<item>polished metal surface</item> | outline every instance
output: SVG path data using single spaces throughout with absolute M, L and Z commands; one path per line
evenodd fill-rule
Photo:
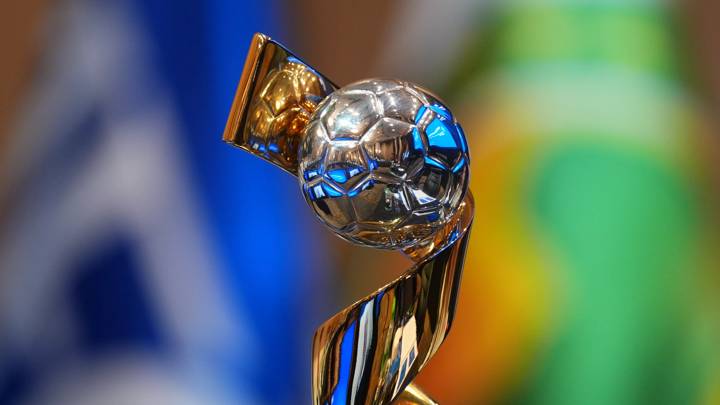
M 315 405 L 385 404 L 406 405 L 431 405 L 436 403 L 411 382 L 435 353 L 448 333 L 454 314 L 469 232 L 473 217 L 473 196 L 468 190 L 469 158 L 465 136 L 447 107 L 429 92 L 413 84 L 392 80 L 371 79 L 352 84 L 341 89 L 278 44 L 261 34 L 255 35 L 232 107 L 223 139 L 297 176 L 306 199 L 319 218 L 335 233 L 352 242 L 374 247 L 400 250 L 417 263 L 399 278 L 332 317 L 317 330 L 313 339 L 312 400 Z
M 311 115 L 323 99 L 337 88 L 333 83 L 306 64 L 281 45 L 262 34 L 256 34 L 253 38 L 222 139 L 278 166 L 294 175 L 297 171 L 298 147 L 302 133 Z
M 457 209 L 467 191 L 469 158 L 465 138 L 461 128 L 448 109 L 427 91 L 415 85 L 395 80 L 372 79 L 351 84 L 331 94 L 315 110 L 307 127 L 300 150 L 299 163 L 299 179 L 304 196 L 319 218 L 338 235 L 355 243 L 379 248 L 394 249 L 409 247 L 427 238 L 444 225 Z
M 355 303 L 324 323 L 315 334 L 313 349 L 313 389 L 315 405 L 336 404 L 390 404 L 393 400 L 408 404 L 432 404 L 415 385 L 405 392 L 412 380 L 435 353 L 447 335 L 453 319 L 470 227 L 473 215 L 473 201 L 469 192 L 452 219 L 446 226 L 446 239 L 425 257 L 419 258 L 418 263 L 399 278 L 371 295 Z

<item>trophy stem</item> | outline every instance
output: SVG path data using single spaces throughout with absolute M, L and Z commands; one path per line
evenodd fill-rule
M 439 404 L 422 391 L 422 390 L 413 383 L 410 383 L 400 395 L 393 403 L 393 405 L 439 405 Z
M 316 332 L 313 344 L 313 404 L 320 405 L 332 403 L 349 404 L 411 404 L 426 405 L 437 404 L 432 399 L 410 383 L 440 347 L 450 328 L 455 310 L 474 207 L 472 196 L 469 191 L 454 219 L 440 234 L 446 238 L 433 245 L 433 249 L 420 248 L 424 256 L 414 256 L 411 251 L 409 256 L 417 259 L 417 264 L 396 280 L 347 308 L 324 323 Z

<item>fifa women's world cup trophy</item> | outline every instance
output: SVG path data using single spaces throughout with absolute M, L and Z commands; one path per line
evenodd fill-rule
M 399 278 L 329 319 L 315 333 L 313 344 L 312 384 L 313 404 L 435 404 L 411 381 L 441 346 L 452 322 L 473 211 L 472 195 L 468 190 L 469 158 L 465 135 L 449 110 L 438 98 L 419 86 L 397 80 L 369 79 L 340 88 L 280 45 L 262 34 L 255 34 L 224 133 L 224 140 L 256 155 L 298 177 L 303 195 L 319 219 L 337 235 L 351 242 L 375 248 L 402 250 L 416 264 Z

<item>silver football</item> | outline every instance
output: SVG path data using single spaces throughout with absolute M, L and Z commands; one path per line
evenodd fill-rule
M 299 182 L 306 200 L 319 218 L 339 236 L 358 244 L 389 249 L 405 248 L 425 239 L 449 220 L 458 208 L 468 188 L 469 174 L 469 157 L 466 139 L 462 129 L 446 106 L 424 89 L 410 83 L 393 80 L 372 79 L 351 84 L 332 93 L 314 111 L 305 130 L 299 152 Z

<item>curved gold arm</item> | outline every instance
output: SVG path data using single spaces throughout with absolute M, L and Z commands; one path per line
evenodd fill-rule
M 259 33 L 254 35 L 231 109 L 223 136 L 223 140 L 280 167 L 291 174 L 296 175 L 299 142 L 303 131 L 311 115 L 321 100 L 338 88 L 337 86 L 278 43 Z
M 416 264 L 399 278 L 329 319 L 316 331 L 313 341 L 312 392 L 314 405 L 373 404 L 426 405 L 437 404 L 411 382 L 441 345 L 452 323 L 474 207 L 472 196 L 470 191 L 449 223 L 426 240 L 404 251 Z M 337 89 L 336 85 L 277 43 L 262 34 L 255 34 L 230 113 L 223 139 L 297 176 L 297 161 L 299 142 L 306 124 L 322 99 Z

